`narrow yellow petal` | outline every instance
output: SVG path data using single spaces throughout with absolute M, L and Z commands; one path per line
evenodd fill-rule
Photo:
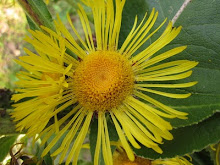
M 56 27 L 67 39 L 68 40 L 65 40 L 66 47 L 68 48 L 75 54 L 82 59 L 86 56 L 86 53 L 78 44 L 70 33 L 66 28 L 64 24 L 62 22 L 58 14 L 57 16 L 57 21 L 54 22 Z
M 104 138 L 105 136 L 106 146 L 107 152 L 106 159 L 109 164 L 109 165 L 113 165 L 112 153 L 111 148 L 109 136 L 107 123 L 106 120 L 105 115 L 103 115 L 104 127 L 105 133 Z M 105 155 L 102 156 L 105 157 Z
M 104 25 L 102 28 L 104 29 L 103 32 L 104 32 L 105 29 L 104 37 L 103 50 L 107 50 L 108 48 L 108 42 L 110 37 L 111 37 L 113 25 L 114 15 L 114 8 L 113 1 L 111 0 L 109 0 L 105 3 L 108 3 L 105 5 L 107 6 L 103 8 L 103 10 L 106 9 L 106 24 L 105 28 Z M 103 15 L 105 14 L 103 13 L 102 13 Z
M 147 60 L 149 57 L 145 58 L 147 57 L 142 58 L 145 59 L 141 61 L 146 61 L 141 64 L 137 66 L 136 65 L 136 69 L 135 67 L 136 71 L 138 71 L 150 66 L 159 62 L 163 60 L 173 56 L 181 52 L 186 49 L 186 46 L 182 46 L 180 47 L 174 48 L 166 52 L 154 57 L 154 58 Z M 140 61 L 139 59 L 138 63 Z
M 102 113 L 101 111 L 99 114 L 98 112 L 98 131 L 96 145 L 94 159 L 94 165 L 99 165 L 99 158 L 101 147 L 101 146 L 102 138 L 101 140 L 102 134 L 102 129 L 105 129 L 101 126 L 103 125 L 103 120 L 102 122 L 103 118 Z
M 165 32 L 153 43 L 147 48 L 138 54 L 134 57 L 133 56 L 133 60 L 136 64 L 136 66 L 141 67 L 143 68 L 147 60 L 151 57 L 158 51 L 174 39 L 179 33 L 181 29 L 181 27 L 175 28 L 172 29 L 172 23 L 170 23 L 169 24 L 167 28 L 169 30 L 165 30 Z M 156 58 L 159 56 L 154 57 Z M 169 25 L 171 24 L 171 26 Z M 168 58 L 167 56 L 166 58 Z M 139 65 L 141 66 L 138 66 Z
M 78 10 L 78 14 L 80 18 L 82 25 L 85 35 L 85 36 L 87 43 L 88 46 L 90 51 L 94 51 L 95 50 L 94 45 L 92 34 L 91 29 L 89 23 L 89 21 L 85 12 L 82 6 L 80 5 L 78 5 L 80 10 Z
M 105 138 L 105 133 L 104 126 L 102 130 L 101 130 L 102 144 L 102 152 L 105 164 L 108 165 L 109 165 L 110 162 L 108 160 L 108 156 L 106 143 Z M 102 126 L 104 124 L 102 120 Z
M 132 40 L 134 36 L 138 31 L 142 25 L 147 15 L 147 13 L 145 13 L 145 15 L 138 27 L 136 28 L 138 18 L 136 15 L 135 20 L 133 26 L 127 37 L 121 47 L 119 51 L 120 54 L 124 54 L 123 53 L 125 49 Z M 150 17 L 148 19 L 149 21 L 152 16 L 151 15 L 153 14 L 154 10 L 153 8 L 153 12 L 152 10 Z
M 136 91 L 134 91 L 134 94 L 142 99 L 143 99 L 160 108 L 166 112 L 167 112 L 174 115 L 175 116 L 179 117 L 177 118 L 182 118 L 183 116 L 183 118 L 187 115 L 188 115 L 187 113 L 178 111 L 173 109 L 173 108 L 170 107 L 165 105 L 154 99 L 140 92 Z
M 138 124 L 127 117 L 124 112 L 117 112 L 119 111 L 115 112 L 114 113 L 121 124 L 122 124 L 123 128 L 125 127 L 129 127 L 131 132 L 136 139 L 141 143 L 147 147 L 149 148 L 153 148 L 156 147 L 157 149 L 157 144 L 150 139 L 147 135 L 143 133 L 143 129 L 142 131 L 136 124 Z M 149 133 L 147 130 L 147 134 L 149 135 Z
M 147 119 L 142 116 L 136 111 L 128 105 L 126 105 L 130 113 L 132 114 L 144 124 L 149 131 L 151 131 L 154 136 L 155 136 L 156 140 L 155 140 L 156 142 L 161 144 L 162 142 L 162 138 L 166 139 L 167 140 L 172 140 L 173 138 L 172 134 L 167 130 L 163 129 L 163 130 L 156 124 L 148 122 Z
M 72 29 L 76 35 L 77 37 L 80 41 L 84 48 L 88 51 L 89 51 L 89 48 L 88 47 L 79 34 L 73 24 L 69 15 L 70 14 L 67 14 L 67 18 L 70 25 Z
M 184 83 L 178 84 L 135 84 L 136 87 L 145 87 L 145 88 L 149 87 L 153 87 L 168 88 L 184 88 L 193 86 L 199 82 L 195 81 L 193 82 Z
M 163 81 L 178 80 L 183 79 L 188 77 L 191 76 L 192 72 L 191 70 L 183 73 L 182 73 L 174 75 L 169 76 L 153 77 L 137 77 L 135 78 L 137 82 L 138 81 Z
M 55 151 L 51 154 L 51 156 L 55 156 L 59 154 L 59 153 L 63 151 L 64 152 L 65 152 L 65 148 L 69 149 L 70 145 L 69 145 L 66 143 L 72 142 L 72 141 L 76 134 L 83 120 L 85 115 L 82 113 L 82 109 L 80 109 L 78 114 L 78 112 L 76 113 L 74 117 L 77 115 L 77 117 L 74 122 L 74 123 L 71 127 L 71 128 L 66 135 L 62 142 L 61 146 Z M 63 152 L 62 154 L 60 159 L 62 158 Z M 60 161 L 62 161 L 61 159 Z
M 131 52 L 134 49 L 138 46 L 139 47 L 141 46 L 140 43 L 148 33 L 153 26 L 158 16 L 158 12 L 155 13 L 155 16 L 154 14 L 154 10 L 156 9 L 153 9 L 149 18 L 146 22 L 141 28 L 136 35 L 132 40 L 125 52 L 125 53 L 130 54 L 129 51 Z
M 172 128 L 172 127 L 169 122 L 166 121 L 161 118 L 156 114 L 151 111 L 152 107 L 132 97 L 128 97 L 128 99 L 127 104 L 128 104 L 132 107 L 148 120 L 153 123 L 157 123 L 157 127 L 158 126 L 163 130 L 171 130 Z
M 62 152 L 61 156 L 60 157 L 59 164 L 61 164 L 65 158 L 68 152 L 71 147 L 71 144 L 76 134 L 79 130 L 85 116 L 86 115 L 82 113 L 74 124 L 72 128 L 66 137 L 63 141 L 61 147 L 55 151 L 52 155 L 56 155 L 61 152 Z
M 126 125 L 123 121 L 122 123 L 120 119 L 119 122 L 120 122 L 127 137 L 130 142 L 134 147 L 140 149 L 138 148 L 142 148 L 140 146 L 136 141 L 130 131 L 131 128 L 127 126 Z
M 116 0 L 116 9 L 115 14 L 114 25 L 113 30 L 111 36 L 111 41 L 110 39 L 109 44 L 110 48 L 116 47 L 115 48 L 115 50 L 117 50 L 119 38 L 119 34 L 121 26 L 122 15 L 122 11 L 125 3 L 125 0 Z
M 66 108 L 75 103 L 76 103 L 76 100 L 74 99 L 72 100 L 70 100 L 55 110 L 51 115 L 51 117 L 57 114 Z M 77 105 L 74 109 L 74 110 L 78 110 L 76 109 L 79 108 L 79 105 Z
M 73 158 L 73 164 L 77 164 L 78 157 L 80 152 L 81 146 L 82 148 L 82 143 L 83 143 L 85 138 L 88 131 L 88 130 L 91 120 L 93 113 L 94 112 L 88 112 L 87 116 L 86 117 L 85 121 L 80 132 L 77 137 L 71 150 L 70 151 L 68 156 L 66 160 L 66 164 L 69 164 Z
M 128 158 L 132 161 L 134 161 L 135 157 L 134 158 L 134 154 L 127 141 L 124 134 L 123 133 L 113 113 L 111 112 L 110 111 L 111 117 L 112 119 L 116 128 L 117 132 L 119 136 L 120 142 L 121 140 L 122 145 L 125 150 L 125 151 L 127 154 Z
M 135 43 L 135 44 L 130 53 L 131 55 L 135 53 L 140 47 L 141 46 L 150 38 L 164 25 L 167 20 L 166 18 L 156 29 L 145 38 L 138 44 L 139 43 Z
M 78 111 L 76 114 L 68 123 L 55 137 L 48 145 L 44 150 L 42 153 L 42 157 L 44 157 L 52 148 L 61 137 L 69 128 L 72 124 L 77 118 L 80 114 L 81 112 L 82 111 Z
M 159 70 L 162 69 L 160 70 L 167 68 L 178 65 L 189 61 L 187 60 L 178 60 L 174 61 L 168 62 L 161 64 L 151 67 L 146 68 L 142 70 L 137 71 L 136 74 L 148 72 L 153 71 Z
M 192 93 L 182 94 L 178 94 L 163 92 L 154 90 L 146 88 L 139 87 L 135 88 L 139 90 L 145 91 L 156 94 L 172 98 L 180 99 L 178 98 L 186 98 L 190 96 L 191 94 Z
M 136 76 L 138 77 L 156 77 L 170 75 L 179 73 L 184 72 L 191 69 L 197 65 L 198 63 L 199 62 L 191 61 L 187 61 L 187 62 L 180 64 L 179 65 L 168 68 L 163 69 L 149 72 L 141 73 Z

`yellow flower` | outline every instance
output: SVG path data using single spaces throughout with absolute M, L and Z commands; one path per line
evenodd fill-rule
M 20 100 L 20 103 L 14 104 L 15 109 L 11 116 L 16 119 L 14 120 L 20 122 L 16 125 L 18 132 L 24 129 L 28 129 L 27 135 L 34 136 L 42 131 L 48 123 L 51 118 L 54 118 L 55 122 L 57 120 L 57 116 L 54 111 L 58 105 L 62 104 L 70 99 L 71 95 L 65 95 L 64 89 L 68 87 L 68 84 L 65 79 L 67 75 L 73 64 L 71 61 L 72 58 L 68 59 L 68 56 L 63 57 L 65 52 L 65 48 L 64 39 L 60 38 L 56 40 L 46 35 L 41 32 L 32 32 L 33 37 L 37 37 L 33 40 L 28 37 L 24 40 L 31 43 L 35 48 L 39 55 L 37 55 L 26 48 L 24 49 L 28 56 L 20 57 L 20 60 L 15 61 L 22 66 L 27 71 L 22 71 L 16 76 L 21 80 L 16 83 L 19 88 L 15 90 L 19 93 L 13 95 L 12 99 L 16 102 Z M 64 63 L 68 65 L 68 67 L 64 67 Z M 43 38 L 44 40 L 39 41 L 40 38 Z
M 49 4 L 50 0 L 44 0 L 47 5 Z
M 98 125 L 97 140 L 94 159 L 94 165 L 98 164 L 101 149 L 104 160 L 107 165 L 113 163 L 108 130 L 106 114 L 114 124 L 123 148 L 131 161 L 135 159 L 132 149 L 129 143 L 135 148 L 141 148 L 140 144 L 152 149 L 159 153 L 163 153 L 161 149 L 158 145 L 163 143 L 162 139 L 171 140 L 174 138 L 170 132 L 173 126 L 163 118 L 175 118 L 186 119 L 187 113 L 177 111 L 148 96 L 148 92 L 177 99 L 190 97 L 190 93 L 184 94 L 169 93 L 156 90 L 160 88 L 184 88 L 194 86 L 197 82 L 180 83 L 176 84 L 163 83 L 163 82 L 183 79 L 190 76 L 192 73 L 191 69 L 197 65 L 196 61 L 182 60 L 167 62 L 162 61 L 183 51 L 187 46 L 177 47 L 158 55 L 155 55 L 158 51 L 168 44 L 179 34 L 181 27 L 173 28 L 171 21 L 167 26 L 161 36 L 148 47 L 137 54 L 137 50 L 155 33 L 162 27 L 166 20 L 152 32 L 152 28 L 159 14 L 154 9 L 146 20 L 147 13 L 141 22 L 138 26 L 136 16 L 133 27 L 121 47 L 118 47 L 119 35 L 121 25 L 122 13 L 125 2 L 125 0 L 84 0 L 84 3 L 90 7 L 93 13 L 96 42 L 94 42 L 90 25 L 83 7 L 79 5 L 78 13 L 85 36 L 85 42 L 79 34 L 72 23 L 70 17 L 67 16 L 69 22 L 72 29 L 70 33 L 59 18 L 55 22 L 56 32 L 46 27 L 41 27 L 46 33 L 36 31 L 30 31 L 34 39 L 27 38 L 26 40 L 34 46 L 39 55 L 37 55 L 26 49 L 28 56 L 21 57 L 19 63 L 28 71 L 19 73 L 18 94 L 13 95 L 13 100 L 22 102 L 15 104 L 15 110 L 13 116 L 18 123 L 17 126 L 19 130 L 27 129 L 27 134 L 31 136 L 38 135 L 35 140 L 41 137 L 43 145 L 54 133 L 56 135 L 43 151 L 42 156 L 45 156 L 63 136 L 62 143 L 58 149 L 51 153 L 52 157 L 60 154 L 60 164 L 65 158 L 66 164 L 70 163 L 77 164 L 77 160 L 85 138 L 88 133 L 93 114 L 98 117 Z M 66 52 L 70 51 L 78 57 L 74 59 Z M 46 127 L 49 121 L 53 122 L 50 126 Z M 73 109 L 66 109 L 71 106 Z

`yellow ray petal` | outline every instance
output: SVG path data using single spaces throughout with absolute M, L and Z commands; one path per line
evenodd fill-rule
M 101 111 L 99 114 L 98 112 L 98 129 L 97 138 L 95 151 L 94 158 L 94 165 L 98 165 L 99 163 L 99 158 L 101 147 L 102 137 L 101 139 L 102 135 L 102 129 L 104 129 L 103 126 L 103 115 Z
M 146 35 L 149 31 L 153 25 L 157 18 L 157 15 L 159 14 L 154 15 L 155 11 L 154 7 L 149 17 L 143 26 L 142 25 L 147 15 L 147 12 L 145 15 L 138 27 L 135 30 L 135 27 L 137 22 L 137 18 L 136 16 L 135 22 L 132 29 L 129 34 L 125 41 L 124 42 L 120 50 L 120 53 L 123 53 L 125 49 L 125 54 L 128 54 L 128 51 L 133 47 L 134 43 L 138 40 L 140 43 L 141 41 Z M 149 26 L 149 25 L 152 20 L 151 26 Z M 145 36 L 144 34 L 142 35 L 143 32 L 145 32 Z M 140 35 L 142 39 L 139 39 Z M 153 17 L 154 19 L 152 22 Z M 126 49 L 124 48 L 127 47 Z
M 87 43 L 88 46 L 90 51 L 94 51 L 95 50 L 94 45 L 92 34 L 91 29 L 89 23 L 89 21 L 85 12 L 81 5 L 78 5 L 80 10 L 78 10 L 78 14 L 80 18 L 82 25 L 85 35 L 85 36 Z
M 109 165 L 113 165 L 112 154 L 110 142 L 108 130 L 107 124 L 105 116 L 105 114 L 103 114 L 104 127 L 105 133 L 104 138 L 105 136 L 106 146 L 107 152 L 106 159 L 109 164 Z M 103 155 L 104 157 L 106 156 L 104 155 Z
M 147 60 L 149 57 L 146 58 L 145 56 L 142 64 L 138 64 L 138 63 L 134 65 L 139 65 L 135 67 L 135 71 L 139 71 L 150 66 L 159 62 L 163 60 L 173 56 L 181 52 L 186 49 L 186 46 L 182 46 L 180 47 L 174 48 L 166 52 L 154 57 L 154 58 Z M 141 60 L 137 61 L 140 62 L 140 61 Z
M 77 164 L 78 157 L 80 152 L 81 146 L 82 148 L 82 143 L 83 143 L 85 138 L 88 131 L 88 130 L 91 120 L 93 114 L 92 110 L 91 112 L 88 112 L 88 113 L 85 120 L 81 130 L 78 135 L 71 150 L 70 151 L 68 156 L 66 160 L 66 164 L 69 164 L 73 158 L 73 164 Z
M 157 144 L 152 141 L 149 137 L 144 134 L 137 125 L 126 116 L 125 113 L 117 111 L 114 112 L 114 113 L 121 124 L 122 124 L 123 128 L 125 127 L 129 127 L 131 132 L 136 139 L 141 143 L 147 147 L 150 148 L 154 149 L 156 152 L 161 153 L 162 153 L 162 151 L 158 146 Z
M 89 48 L 88 47 L 79 34 L 73 24 L 69 15 L 68 13 L 67 15 L 67 19 L 72 29 L 76 35 L 77 37 L 80 41 L 84 48 L 88 51 L 89 51 Z
M 115 50 L 117 50 L 119 38 L 119 34 L 121 26 L 122 14 L 123 9 L 125 2 L 125 0 L 116 0 L 116 9 L 115 14 L 114 25 L 113 30 L 111 36 L 111 41 L 110 39 L 109 44 L 110 48 L 116 47 L 115 48 Z
M 65 154 L 66 147 L 67 149 L 68 150 L 70 146 L 69 142 L 71 143 L 77 132 L 78 131 L 81 124 L 85 116 L 82 112 L 82 109 L 80 109 L 79 112 L 80 113 L 82 114 L 78 114 L 78 112 L 76 113 L 74 117 L 77 116 L 78 116 L 75 120 L 72 126 L 71 127 L 71 128 L 65 136 L 65 137 L 62 142 L 61 146 L 55 151 L 51 154 L 51 156 L 55 156 L 59 154 L 59 153 L 63 151 Z M 62 159 L 59 161 L 62 161 L 63 153 L 62 154 L 60 159 Z
M 74 116 L 68 123 L 55 137 L 47 146 L 42 153 L 42 157 L 44 157 L 52 148 L 57 142 L 69 128 L 72 124 L 77 118 L 80 114 L 81 112 L 82 111 L 78 111 Z
M 184 83 L 178 84 L 135 84 L 136 87 L 147 87 L 145 88 L 150 87 L 154 87 L 169 88 L 184 88 L 193 86 L 199 82 L 195 81 L 193 82 Z
M 127 137 L 130 142 L 133 146 L 134 147 L 140 149 L 138 148 L 142 148 L 140 146 L 136 141 L 130 131 L 130 127 L 128 128 L 129 127 L 125 125 L 124 122 L 120 122 Z
M 70 33 L 66 28 L 62 22 L 58 14 L 57 16 L 57 21 L 54 22 L 56 26 L 56 28 L 68 39 L 66 40 L 65 41 L 66 47 L 68 48 L 75 54 L 82 59 L 86 56 L 86 53 L 78 44 Z
M 172 128 L 172 127 L 169 122 L 166 121 L 161 118 L 156 114 L 152 111 L 151 112 L 152 107 L 132 97 L 128 97 L 127 100 L 128 98 L 127 104 L 134 108 L 137 111 L 147 119 L 151 122 L 153 123 L 157 123 L 157 127 L 158 126 L 163 130 L 171 130 Z
M 172 140 L 173 138 L 172 134 L 168 131 L 164 130 L 161 130 L 155 123 L 155 125 L 151 123 L 145 118 L 134 109 L 127 104 L 124 105 L 129 109 L 127 110 L 145 125 L 147 129 L 149 129 L 155 137 L 155 138 L 158 143 L 162 143 L 162 137 L 168 140 Z
M 113 113 L 111 112 L 110 111 L 111 117 L 112 119 L 116 128 L 116 130 L 119 136 L 120 142 L 121 140 L 122 145 L 125 150 L 125 151 L 127 154 L 129 159 L 132 161 L 135 159 L 133 152 L 128 143 L 125 137 L 125 136 L 122 131 Z
M 134 91 L 134 94 L 139 97 L 147 101 L 156 106 L 160 108 L 166 112 L 167 112 L 174 115 L 175 116 L 177 116 L 179 118 L 187 118 L 184 116 L 188 115 L 187 113 L 178 111 L 173 109 L 173 108 L 170 107 L 165 105 L 154 99 L 140 92 L 136 91 Z
M 148 39 L 152 36 L 164 25 L 167 20 L 166 18 L 156 29 L 145 38 L 144 37 L 142 41 L 138 41 L 141 43 L 135 43 L 135 44 L 131 50 L 130 53 L 131 55 L 135 53 Z
M 175 74 L 179 73 L 184 72 L 193 68 L 198 64 L 198 62 L 192 61 L 187 61 L 187 62 L 180 64 L 176 66 L 171 67 L 159 70 L 143 73 L 138 74 L 137 77 L 157 77 L 169 75 Z
M 137 82 L 138 81 L 163 81 L 178 80 L 183 79 L 188 77 L 191 76 L 192 72 L 191 70 L 183 73 L 182 73 L 174 75 L 169 76 L 153 77 L 137 77 L 135 78 Z
M 135 88 L 143 91 L 145 91 L 156 94 L 172 98 L 180 99 L 178 98 L 186 98 L 190 96 L 191 94 L 192 93 L 182 94 L 178 94 L 163 92 L 154 90 L 146 88 L 139 87 Z

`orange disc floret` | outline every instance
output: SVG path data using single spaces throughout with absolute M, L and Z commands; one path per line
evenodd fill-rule
M 88 55 L 79 65 L 76 69 L 74 74 L 73 79 L 74 92 L 80 104 L 81 104 L 86 108 L 95 111 L 106 111 L 118 106 L 132 91 L 134 83 L 134 77 L 133 72 L 131 66 L 129 62 L 125 57 L 120 54 L 116 52 L 110 51 L 97 51 Z

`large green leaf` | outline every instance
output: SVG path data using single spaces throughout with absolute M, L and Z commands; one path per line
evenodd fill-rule
M 153 149 L 148 149 L 144 147 L 140 149 L 135 149 L 135 153 L 138 155 L 153 159 L 164 158 L 169 158 L 174 157 L 178 155 L 183 155 L 197 151 L 199 151 L 211 144 L 213 144 L 217 143 L 220 139 L 220 113 L 218 113 L 211 117 L 198 124 L 197 124 L 176 129 L 171 132 L 173 134 L 174 138 L 174 139 L 170 141 L 166 141 L 161 145 L 162 151 L 163 149 L 163 154 L 159 154 L 152 150 Z
M 212 115 L 216 111 L 220 110 L 220 86 L 217 84 L 220 84 L 220 40 L 220 0 L 213 1 L 199 0 L 193 0 L 187 7 L 180 16 L 175 25 L 176 26 L 182 25 L 183 27 L 182 31 L 178 37 L 178 38 L 173 41 L 167 49 L 181 45 L 187 45 L 188 49 L 179 55 L 172 58 L 173 59 L 188 59 L 198 61 L 199 65 L 195 68 L 193 74 L 188 81 L 198 81 L 197 85 L 191 88 L 185 90 L 192 93 L 192 95 L 190 98 L 178 100 L 178 99 L 157 98 L 162 100 L 166 104 L 175 107 L 176 109 L 184 111 L 189 113 L 189 120 L 171 120 L 172 124 L 177 127 L 180 126 L 190 125 L 191 124 L 196 123 Z
M 138 21 L 140 22 L 143 18 L 147 11 L 148 17 L 153 8 L 155 8 L 159 13 L 159 14 L 154 26 L 155 28 L 161 24 L 167 17 L 169 21 L 170 20 L 171 20 L 179 9 L 184 1 L 185 0 L 174 0 L 176 1 L 170 0 L 127 0 L 124 7 L 123 13 L 122 24 L 120 34 L 120 45 L 121 45 L 129 33 L 132 28 L 134 22 L 135 16 L 138 16 Z M 153 36 L 152 37 L 154 38 L 159 37 L 157 36 L 161 34 L 159 32 L 160 32 L 166 27 L 164 26 L 161 30 Z
M 12 135 L 14 136 L 5 136 L 1 138 L 0 139 L 0 162 L 4 160 L 4 159 L 7 155 L 8 154 L 11 147 L 17 138 L 17 135 Z
M 220 0 L 211 1 L 211 2 L 204 0 L 193 0 L 185 9 L 175 24 L 175 26 L 183 25 L 183 29 L 179 36 L 171 43 L 159 52 L 162 52 L 181 45 L 187 45 L 188 47 L 184 52 L 167 60 L 168 61 L 183 59 L 198 61 L 199 65 L 195 68 L 192 76 L 184 81 L 198 81 L 199 83 L 193 87 L 184 89 L 171 90 L 170 92 L 179 93 L 191 92 L 192 96 L 186 99 L 173 99 L 148 93 L 145 93 L 161 102 L 178 110 L 189 113 L 188 120 L 172 119 L 170 121 L 174 128 L 195 124 L 211 116 L 220 109 L 220 86 L 216 84 L 220 84 L 220 54 L 219 56 L 220 48 Z M 170 20 L 172 19 L 184 1 L 184 0 L 141 0 L 131 0 L 126 2 L 125 9 L 123 13 L 123 19 L 121 31 L 120 42 L 122 43 L 131 29 L 134 19 L 135 13 L 137 13 L 141 18 L 146 11 L 151 11 L 153 7 L 160 12 L 154 27 L 157 27 L 166 17 Z M 143 46 L 146 47 L 158 37 L 161 33 L 162 29 L 158 32 Z M 175 83 L 181 83 L 180 82 L 173 82 Z

